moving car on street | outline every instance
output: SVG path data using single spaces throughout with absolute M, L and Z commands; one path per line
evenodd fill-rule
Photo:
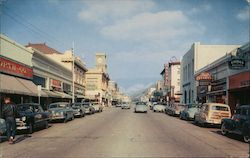
M 48 128 L 48 123 L 50 119 L 50 114 L 42 109 L 41 105 L 34 103 L 27 103 L 23 104 L 19 104 L 17 105 L 17 109 L 16 126 L 17 130 L 28 130 L 29 133 L 33 133 L 34 129 L 40 127 Z
M 194 120 L 194 116 L 197 111 L 198 113 L 198 111 L 201 106 L 201 104 L 187 104 L 185 107 L 185 109 L 181 111 L 180 115 L 180 119 L 189 120 Z
M 207 125 L 205 124 L 219 125 L 221 124 L 221 120 L 225 118 L 229 118 L 231 117 L 231 113 L 229 105 L 218 103 L 204 103 L 200 109 L 195 114 L 194 119 L 194 123 L 196 124 L 200 124 L 203 126 Z
M 74 103 L 71 105 L 74 111 L 74 116 L 77 117 L 84 117 L 85 115 L 85 109 L 84 105 L 80 102 L 78 103 Z
M 159 103 L 153 106 L 153 111 L 156 112 L 164 112 L 166 108 L 166 106 Z
M 148 110 L 147 104 L 144 102 L 137 102 L 135 106 L 134 111 L 135 113 L 140 112 L 147 113 L 147 108 Z
M 221 132 L 223 135 L 227 135 L 228 133 L 232 133 L 240 135 L 242 135 L 245 142 L 249 143 L 250 141 L 250 105 L 243 105 L 236 108 L 235 113 L 231 119 L 230 118 L 222 119 Z
M 65 102 L 55 102 L 57 103 L 53 103 L 49 105 L 48 110 L 52 115 L 52 121 L 58 120 L 62 120 L 65 123 L 70 120 L 73 120 L 74 118 L 74 111 L 70 105 L 69 103 Z

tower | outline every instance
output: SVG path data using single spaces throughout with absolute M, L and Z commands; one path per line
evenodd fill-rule
M 105 73 L 107 73 L 107 67 L 106 54 L 104 53 L 96 53 L 96 68 L 101 71 Z

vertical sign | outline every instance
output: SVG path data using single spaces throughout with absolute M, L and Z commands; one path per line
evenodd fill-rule
M 167 64 L 164 64 L 165 73 L 164 84 L 165 86 L 169 85 L 169 75 L 168 77 L 169 73 L 168 74 L 169 70 L 169 63 L 165 63 Z

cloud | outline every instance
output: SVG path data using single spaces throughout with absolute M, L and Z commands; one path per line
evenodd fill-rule
M 124 89 L 125 92 L 131 95 L 137 93 L 137 92 L 142 91 L 149 87 L 153 85 L 155 83 L 144 84 L 140 83 L 142 84 L 135 84 L 131 86 L 126 89 Z
M 84 1 L 84 5 L 86 6 L 78 15 L 79 18 L 84 21 L 92 23 L 96 23 L 101 24 L 106 22 L 110 19 L 113 20 L 113 19 L 126 17 L 153 8 L 155 4 L 151 1 L 135 0 L 115 1 L 111 0 L 107 0 L 105 1 Z
M 250 13 L 249 6 L 246 6 L 244 9 L 240 10 L 236 16 L 237 19 L 243 21 L 249 21 L 249 17 L 250 19 L 249 15 Z
M 188 14 L 193 15 L 194 14 L 198 14 L 205 11 L 208 12 L 212 10 L 212 8 L 210 4 L 204 4 L 198 7 L 191 8 L 189 12 L 188 13 Z
M 182 11 L 161 11 L 163 12 L 151 13 L 144 13 L 138 14 L 133 17 L 129 19 L 122 20 L 118 20 L 115 24 L 103 27 L 101 31 L 101 34 L 106 37 L 117 40 L 134 40 L 136 41 L 151 40 L 175 39 L 179 37 L 184 37 L 188 35 L 192 35 L 203 34 L 205 30 L 205 27 L 199 24 L 194 22 L 186 16 L 184 15 Z

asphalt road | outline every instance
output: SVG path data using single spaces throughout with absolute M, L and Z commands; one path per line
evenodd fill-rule
M 29 137 L 21 135 L 18 136 L 16 144 L 12 145 L 7 142 L 0 143 L 0 157 L 13 158 L 60 158 L 95 157 L 248 157 L 248 145 L 235 137 L 230 138 L 223 136 L 219 133 L 219 129 L 215 128 L 204 128 L 193 125 L 191 122 L 182 121 L 177 118 L 160 113 L 154 113 L 150 110 L 147 114 L 139 113 L 133 113 L 133 110 L 123 110 L 119 108 L 107 108 L 104 112 L 82 118 L 66 123 L 59 123 L 53 124 L 49 129 L 37 131 Z

